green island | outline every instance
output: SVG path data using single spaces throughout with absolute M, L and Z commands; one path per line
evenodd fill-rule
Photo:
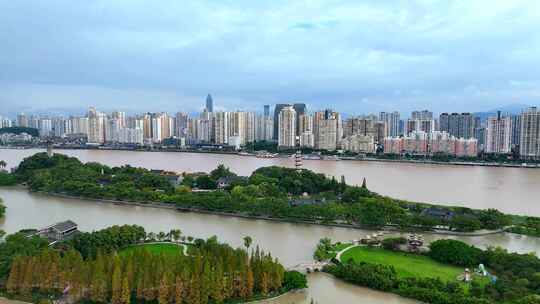
M 128 166 L 112 167 L 93 162 L 83 163 L 76 158 L 58 154 L 49 157 L 46 153 L 38 153 L 23 160 L 13 173 L 0 173 L 0 185 L 25 184 L 30 190 L 53 194 L 126 203 L 155 204 L 186 211 L 212 212 L 247 217 L 377 229 L 383 227 L 404 231 L 423 230 L 434 230 L 452 233 L 467 233 L 483 230 L 488 233 L 507 231 L 540 237 L 540 218 L 504 214 L 495 209 L 481 210 L 459 207 L 441 206 L 395 199 L 377 194 L 368 190 L 366 181 L 360 186 L 348 185 L 343 177 L 339 181 L 305 169 L 299 170 L 274 166 L 258 168 L 249 176 L 239 176 L 222 165 L 208 173 L 185 173 L 179 174 L 162 170 L 150 170 Z
M 181 231 L 174 229 L 167 233 L 146 233 L 143 227 L 133 225 L 111 227 L 89 233 L 76 231 L 71 237 L 52 244 L 42 233 L 35 230 L 26 230 L 6 236 L 5 241 L 0 243 L 0 296 L 36 303 L 51 303 L 55 300 L 61 303 L 105 303 L 120 304 L 139 303 L 178 304 L 238 303 L 274 297 L 292 290 L 307 288 L 306 276 L 296 271 L 288 271 L 274 258 L 257 247 L 251 248 L 252 240 L 248 237 L 244 238 L 245 248 L 235 248 L 219 242 L 215 236 L 205 240 L 181 236 Z M 185 252 L 184 247 L 190 249 Z
M 400 295 L 427 303 L 444 304 L 485 304 L 492 303 L 525 304 L 540 303 L 540 259 L 533 254 L 524 254 L 510 253 L 500 248 L 491 248 L 483 250 L 456 240 L 440 240 L 432 242 L 424 250 L 411 249 L 405 238 L 387 238 L 375 245 L 354 243 L 333 243 L 328 239 L 321 239 L 314 254 L 315 259 L 328 261 L 322 270 L 338 278 L 357 285 Z

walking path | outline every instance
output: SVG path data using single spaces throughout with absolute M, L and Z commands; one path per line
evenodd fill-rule
M 336 258 L 340 263 L 341 261 L 341 255 L 345 252 L 355 247 L 357 247 L 361 245 L 357 245 L 353 244 L 343 249 L 337 253 Z

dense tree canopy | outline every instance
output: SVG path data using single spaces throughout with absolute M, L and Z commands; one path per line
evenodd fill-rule
M 0 286 L 4 286 L 9 295 L 16 295 L 28 299 L 32 297 L 35 301 L 43 298 L 56 297 L 69 287 L 69 295 L 73 300 L 86 302 L 128 304 L 132 299 L 141 302 L 202 304 L 229 301 L 243 301 L 257 297 L 264 297 L 294 289 L 306 288 L 306 277 L 299 273 L 288 273 L 280 263 L 269 254 L 261 251 L 258 247 L 249 254 L 246 249 L 235 249 L 225 244 L 219 243 L 215 236 L 207 240 L 197 239 L 191 244 L 183 244 L 189 247 L 186 255 L 182 251 L 157 253 L 137 246 L 147 235 L 141 226 L 115 226 L 95 232 L 81 234 L 71 241 L 56 247 L 62 250 L 48 249 L 46 241 L 38 237 L 28 238 L 21 234 L 8 236 L 6 242 L 0 245 L 1 261 Z M 179 239 L 180 231 L 172 229 L 168 234 L 170 238 Z M 122 251 L 129 246 L 133 250 Z
M 81 163 L 78 159 L 57 154 L 49 158 L 46 153 L 39 153 L 23 160 L 15 174 L 17 180 L 26 182 L 32 190 L 65 194 L 83 197 L 149 203 L 166 203 L 175 204 L 181 208 L 207 210 L 248 215 L 323 223 L 344 223 L 375 227 L 394 225 L 402 228 L 429 229 L 438 226 L 445 226 L 457 231 L 471 231 L 479 229 L 496 229 L 504 227 L 510 223 L 509 217 L 493 209 L 483 211 L 452 207 L 437 207 L 454 216 L 443 218 L 431 215 L 427 210 L 431 205 L 397 200 L 379 195 L 370 191 L 365 187 L 352 186 L 345 184 L 344 179 L 338 182 L 335 178 L 316 173 L 305 169 L 299 170 L 274 166 L 256 169 L 248 178 L 238 176 L 222 164 L 209 173 L 184 174 L 182 186 L 178 187 L 170 182 L 167 174 L 129 166 L 111 167 L 96 163 Z M 218 187 L 218 182 L 225 177 L 225 182 Z M 206 191 L 190 191 L 196 188 Z

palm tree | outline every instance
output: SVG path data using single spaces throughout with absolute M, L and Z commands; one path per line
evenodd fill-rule
M 7 164 L 4 160 L 0 160 L 0 168 L 4 169 L 7 165 Z
M 163 241 L 165 239 L 166 235 L 163 231 L 160 231 L 157 236 L 157 237 L 159 241 Z
M 250 247 L 253 241 L 251 237 L 250 236 L 246 236 L 242 239 L 244 240 L 244 245 L 249 252 L 249 247 Z
M 181 230 L 179 229 L 172 229 L 169 233 L 169 234 L 174 242 L 178 242 L 179 238 L 180 240 L 181 234 Z

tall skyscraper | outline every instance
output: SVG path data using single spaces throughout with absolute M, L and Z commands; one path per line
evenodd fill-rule
M 531 158 L 538 159 L 540 156 L 540 112 L 536 107 L 532 107 L 525 111 L 521 114 L 520 155 L 525 158 Z
M 206 111 L 211 113 L 212 111 L 213 113 L 213 100 L 211 95 L 209 93 L 206 98 Z
M 285 106 L 281 108 L 278 117 L 278 131 L 279 129 L 278 138 L 278 147 L 285 148 L 291 148 L 296 146 L 296 112 L 292 106 Z
M 511 117 L 502 117 L 500 110 L 495 117 L 489 117 L 487 121 L 485 149 L 486 153 L 492 153 L 505 154 L 511 152 Z
M 270 117 L 270 105 L 264 105 L 264 117 Z

